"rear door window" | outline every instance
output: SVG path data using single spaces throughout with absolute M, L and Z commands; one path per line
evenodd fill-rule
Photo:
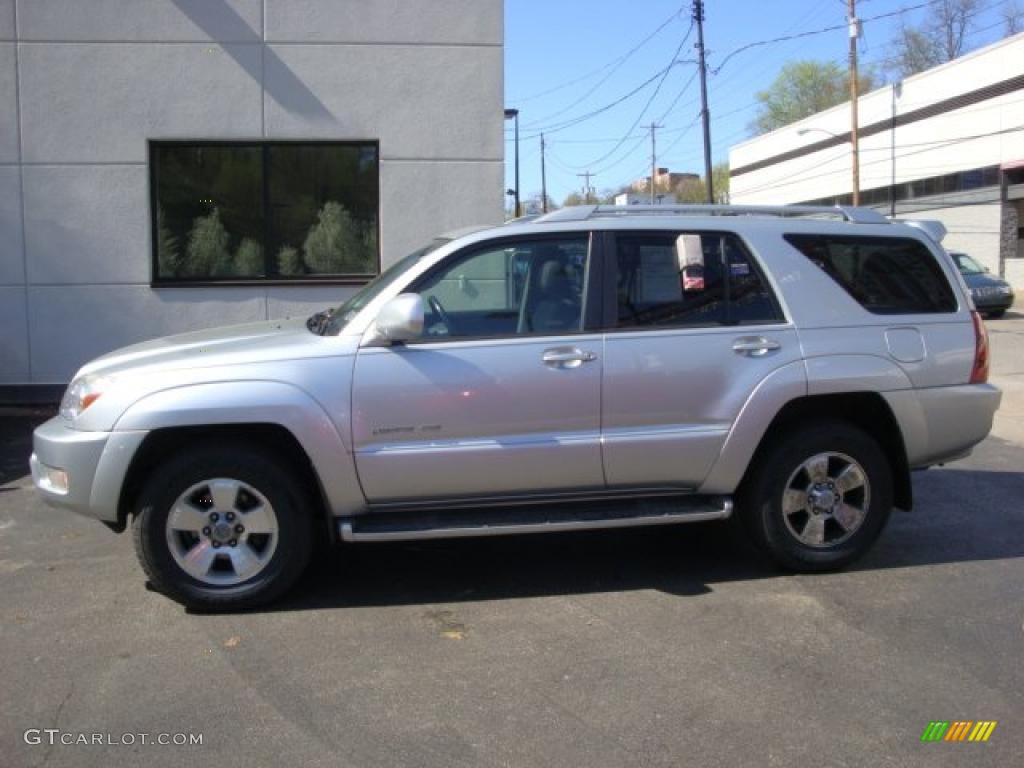
M 954 312 L 957 308 L 956 298 L 944 273 L 929 249 L 919 241 L 908 238 L 881 238 L 877 237 L 789 234 L 784 238 L 825 272 L 865 309 L 876 314 L 918 314 Z
M 672 327 L 705 326 L 780 322 L 782 317 L 774 298 L 752 260 L 736 236 L 728 233 L 691 232 L 619 233 L 615 240 L 617 328 L 631 328 L 653 326 Z

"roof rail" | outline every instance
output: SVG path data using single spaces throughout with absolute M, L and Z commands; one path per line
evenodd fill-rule
M 870 224 L 889 223 L 888 219 L 873 209 L 847 206 L 821 206 L 787 205 L 775 206 L 753 205 L 662 204 L 658 205 L 628 205 L 624 206 L 602 205 L 574 206 L 560 209 L 536 219 L 535 223 L 544 223 L 564 221 L 580 221 L 594 218 L 633 215 L 755 216 L 800 217 L 830 216 L 840 218 L 850 222 Z

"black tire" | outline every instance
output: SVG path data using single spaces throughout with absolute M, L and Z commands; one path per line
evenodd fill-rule
M 878 443 L 863 431 L 845 422 L 832 421 L 787 431 L 765 447 L 744 482 L 738 501 L 741 522 L 757 548 L 785 569 L 801 572 L 818 572 L 842 568 L 864 554 L 877 538 L 888 520 L 893 505 L 893 487 L 892 472 L 884 451 Z M 829 528 L 837 535 L 836 543 L 811 546 L 801 541 L 787 523 L 783 510 L 783 497 L 791 477 L 804 477 L 796 473 L 804 462 L 814 456 L 826 453 L 842 454 L 854 460 L 866 475 L 869 492 L 862 521 L 844 540 L 840 538 L 844 533 L 834 520 Z
M 132 533 L 136 553 L 153 589 L 175 599 L 189 608 L 203 610 L 227 610 L 254 607 L 271 601 L 283 594 L 301 575 L 310 560 L 313 536 L 312 503 L 288 470 L 286 462 L 275 460 L 274 455 L 251 445 L 225 442 L 185 451 L 169 458 L 148 477 L 138 498 L 132 525 Z M 242 483 L 263 495 L 272 506 L 277 527 L 275 548 L 260 572 L 236 584 L 211 584 L 193 577 L 178 565 L 168 543 L 167 523 L 172 507 L 181 495 L 193 486 L 210 478 L 228 478 Z
M 988 319 L 1000 319 L 1005 315 L 1007 310 L 1003 309 L 1001 310 L 991 311 L 987 312 Z

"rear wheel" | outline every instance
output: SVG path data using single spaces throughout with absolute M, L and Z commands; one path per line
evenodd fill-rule
M 301 575 L 310 557 L 312 532 L 308 501 L 290 474 L 269 456 L 239 443 L 199 449 L 173 457 L 152 474 L 142 490 L 132 527 L 136 553 L 154 588 L 193 608 L 240 608 L 266 603 L 283 593 Z
M 740 496 L 740 511 L 749 534 L 760 549 L 782 566 L 796 571 L 818 571 L 839 568 L 861 556 L 877 538 L 889 517 L 892 505 L 892 473 L 882 448 L 866 433 L 844 422 L 828 422 L 791 431 L 772 443 L 753 469 Z
M 1002 310 L 989 311 L 986 316 L 990 319 L 998 319 L 1002 318 L 1005 314 L 1007 310 L 1001 309 Z

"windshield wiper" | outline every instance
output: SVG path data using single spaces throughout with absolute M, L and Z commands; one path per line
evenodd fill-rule
M 329 325 L 331 319 L 336 309 L 331 307 L 311 315 L 306 322 L 307 329 L 318 335 L 324 335 Z

